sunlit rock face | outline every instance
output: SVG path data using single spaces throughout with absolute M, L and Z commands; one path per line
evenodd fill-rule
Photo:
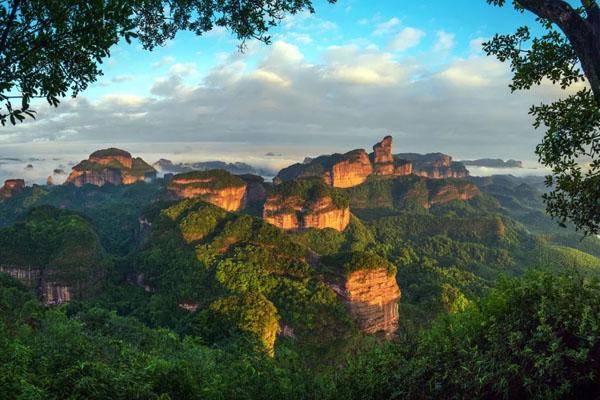
M 213 170 L 209 171 L 194 171 L 175 175 L 168 185 L 167 190 L 173 195 L 178 198 L 200 198 L 205 201 L 229 211 L 238 211 L 244 206 L 245 202 L 247 184 L 244 180 L 223 170 Z
M 127 185 L 142 181 L 150 181 L 156 179 L 156 170 L 140 158 L 134 158 L 126 151 L 114 148 L 110 148 L 97 151 L 91 154 L 89 158 L 76 165 L 67 179 L 66 183 L 81 186 L 88 184 L 99 186 L 106 184 L 121 185 Z
M 280 171 L 273 182 L 277 184 L 299 178 L 320 178 L 327 184 L 337 188 L 349 188 L 357 186 L 363 183 L 372 175 L 399 176 L 410 175 L 413 171 L 411 162 L 407 160 L 396 160 L 392 154 L 392 136 L 387 136 L 373 147 L 374 152 L 370 155 L 363 149 L 354 150 L 344 154 L 336 154 L 320 156 L 314 159 L 308 158 L 302 163 L 295 164 Z
M 373 146 L 373 152 L 372 156 L 374 165 L 374 173 L 377 175 L 394 175 L 394 162 L 392 154 L 392 137 L 387 135 L 384 139 Z
M 480 191 L 476 185 L 469 183 L 458 186 L 458 185 L 449 184 L 443 185 L 435 189 L 430 195 L 430 199 L 427 207 L 443 204 L 456 200 L 467 201 L 481 195 Z
M 343 160 L 333 164 L 330 170 L 326 172 L 324 176 L 325 182 L 337 188 L 347 188 L 359 185 L 365 181 L 374 171 L 367 154 L 364 150 L 356 150 L 346 154 L 347 157 Z
M 393 336 L 397 330 L 399 318 L 399 302 L 401 293 L 394 274 L 390 274 L 386 268 L 361 270 L 350 273 L 344 282 L 344 298 L 353 317 L 362 331 L 369 334 L 383 331 L 387 336 Z
M 332 199 L 328 197 L 324 197 L 316 202 L 306 211 L 304 213 L 302 220 L 303 223 L 302 228 L 307 229 L 313 228 L 318 229 L 330 228 L 343 232 L 350 222 L 350 209 L 347 207 L 339 208 L 334 205 Z
M 324 270 L 327 281 L 332 289 L 346 305 L 357 326 L 365 333 L 370 334 L 382 332 L 388 337 L 392 337 L 397 330 L 399 319 L 399 302 L 401 295 L 400 289 L 396 280 L 396 268 L 384 259 L 372 253 L 362 252 L 349 252 L 323 257 L 318 261 Z
M 4 185 L 0 189 L 0 197 L 8 198 L 13 196 L 17 194 L 22 191 L 25 187 L 25 181 L 22 179 L 9 179 L 4 182 Z
M 317 180 L 299 180 L 286 182 L 275 188 L 266 200 L 263 210 L 263 220 L 284 230 L 321 229 L 330 228 L 340 231 L 344 231 L 350 221 L 350 211 L 347 198 L 345 195 Z

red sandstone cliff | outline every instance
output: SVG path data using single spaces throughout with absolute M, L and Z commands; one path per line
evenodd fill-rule
M 350 212 L 347 199 L 341 193 L 335 192 L 336 189 L 327 188 L 322 182 L 314 181 L 299 180 L 287 182 L 274 190 L 267 199 L 263 208 L 263 218 L 266 222 L 286 230 L 297 230 L 313 228 L 319 229 L 330 228 L 342 231 L 346 228 L 350 221 Z
M 456 200 L 467 201 L 481 195 L 479 188 L 475 185 L 470 183 L 460 185 L 450 184 L 446 184 L 434 189 L 430 193 L 430 197 L 428 207 L 438 204 L 444 204 Z
M 347 188 L 359 185 L 365 181 L 373 172 L 373 168 L 367 154 L 364 150 L 357 150 L 346 154 L 348 157 L 338 162 L 335 162 L 331 167 L 324 175 L 325 182 L 337 188 Z
M 4 182 L 4 185 L 0 189 L 0 197 L 8 198 L 21 192 L 25 187 L 25 181 L 22 179 L 9 179 Z
M 343 297 L 347 304 L 351 314 L 362 331 L 369 334 L 383 331 L 388 337 L 396 333 L 399 319 L 399 302 L 401 295 L 394 273 L 390 275 L 386 268 L 379 269 L 359 270 L 349 274 L 344 284 Z
M 396 268 L 380 257 L 370 253 L 358 252 L 336 254 L 335 255 L 322 258 L 320 262 L 330 283 L 330 287 L 337 293 L 348 308 L 351 315 L 361 330 L 368 334 L 383 332 L 389 337 L 393 336 L 397 329 L 399 318 L 399 302 L 401 295 L 400 289 L 396 280 Z
M 110 148 L 93 152 L 88 159 L 81 162 L 74 167 L 66 182 L 68 184 L 73 184 L 76 186 L 82 186 L 86 184 L 91 184 L 97 186 L 102 186 L 108 183 L 115 185 L 127 184 L 132 184 L 139 181 L 152 180 L 156 178 L 156 170 L 140 158 L 134 158 L 126 151 L 114 148 Z
M 247 184 L 244 180 L 223 170 L 212 170 L 208 171 L 196 171 L 175 175 L 166 189 L 177 198 L 188 198 L 199 197 L 203 200 L 229 211 L 238 211 L 244 206 L 245 202 Z

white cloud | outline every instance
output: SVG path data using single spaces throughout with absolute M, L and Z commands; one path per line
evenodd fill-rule
M 270 67 L 286 65 L 291 64 L 296 64 L 302 61 L 304 57 L 298 46 L 282 41 L 276 41 L 272 46 L 268 55 L 264 60 L 262 64 Z
M 421 30 L 410 27 L 405 28 L 396 35 L 388 45 L 389 49 L 393 51 L 404 51 L 419 45 L 421 39 L 425 36 L 425 32 Z
M 129 81 L 131 81 L 135 79 L 135 76 L 131 75 L 117 75 L 110 80 L 115 83 L 119 83 Z
M 197 73 L 197 67 L 195 63 L 179 63 L 172 65 L 169 70 L 169 71 L 172 75 L 183 76 L 192 75 Z
M 455 34 L 442 31 L 438 31 L 436 35 L 436 43 L 434 44 L 433 51 L 436 52 L 442 52 L 451 50 L 454 46 L 455 42 Z
M 109 94 L 102 97 L 100 103 L 103 106 L 110 106 L 133 107 L 138 107 L 148 102 L 148 98 L 136 95 L 130 94 Z
M 472 39 L 469 43 L 469 47 L 471 52 L 475 54 L 483 53 L 482 52 L 482 44 L 490 39 L 483 37 L 478 37 L 474 39 Z
M 395 28 L 399 26 L 401 22 L 398 18 L 394 17 L 387 21 L 377 24 L 373 33 L 373 35 L 378 36 L 388 34 L 394 31 Z
M 164 56 L 160 61 L 153 63 L 152 62 L 152 67 L 157 68 L 172 64 L 175 62 L 175 58 L 171 56 Z
M 544 87 L 542 91 L 529 91 L 511 95 L 507 86 L 511 78 L 507 67 L 492 58 L 474 57 L 455 61 L 436 72 L 411 60 L 398 61 L 393 54 L 370 47 L 354 45 L 331 46 L 324 50 L 319 64 L 309 64 L 297 47 L 285 42 L 277 43 L 258 52 L 252 62 L 234 54 L 227 56 L 194 86 L 184 83 L 181 75 L 171 74 L 152 83 L 152 98 L 112 93 L 93 103 L 84 97 L 73 100 L 67 99 L 56 109 L 40 104 L 37 108 L 39 119 L 0 130 L 0 143 L 5 144 L 43 140 L 63 146 L 66 140 L 117 145 L 121 142 L 236 142 L 293 147 L 315 142 L 315 153 L 347 150 L 368 146 L 384 134 L 391 133 L 395 136 L 395 151 L 441 151 L 463 158 L 494 156 L 531 159 L 540 133 L 532 131 L 528 105 L 555 98 L 557 91 Z
M 484 87 L 489 86 L 493 83 L 499 81 L 507 82 L 508 76 L 508 71 L 505 65 L 498 62 L 492 58 L 480 57 L 474 57 L 469 59 L 456 61 L 438 74 L 440 78 L 454 85 L 465 87 Z
M 276 73 L 268 70 L 259 69 L 254 71 L 250 74 L 250 78 L 262 81 L 268 83 L 284 87 L 290 86 L 291 82 L 285 79 Z

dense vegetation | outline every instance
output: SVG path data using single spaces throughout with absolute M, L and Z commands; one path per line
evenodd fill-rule
M 341 209 L 349 206 L 350 201 L 348 196 L 342 191 L 325 184 L 322 179 L 315 178 L 309 179 L 299 179 L 288 181 L 274 187 L 271 191 L 271 196 L 279 200 L 281 204 L 285 204 L 296 199 L 306 208 L 310 208 L 316 203 L 326 198 L 330 198 L 334 206 Z
M 174 176 L 172 180 L 189 181 L 191 182 L 184 184 L 187 186 L 202 188 L 218 189 L 230 187 L 240 187 L 246 185 L 243 179 L 224 170 L 216 169 L 217 170 L 198 171 L 194 171 L 181 173 Z M 172 184 L 176 184 L 174 181 Z
M 330 229 L 286 233 L 251 215 L 232 213 L 195 199 L 172 202 L 155 201 L 163 183 L 94 187 L 33 187 L 0 203 L 0 214 L 8 216 L 0 240 L 0 262 L 51 264 L 69 270 L 69 263 L 54 263 L 54 250 L 80 260 L 76 245 L 93 250 L 107 266 L 102 290 L 66 306 L 45 309 L 25 288 L 2 275 L 0 289 L 0 392 L 8 398 L 216 398 L 385 398 L 480 397 L 490 393 L 497 397 L 592 397 L 598 386 L 594 370 L 598 356 L 598 287 L 595 278 L 600 275 L 600 240 L 592 236 L 584 240 L 571 229 L 557 228 L 543 215 L 538 182 L 506 177 L 474 179 L 483 193 L 469 200 L 434 204 L 429 208 L 401 199 L 422 189 L 424 198 L 447 184 L 467 188 L 468 182 L 454 180 L 431 182 L 414 176 L 397 179 L 369 179 L 363 186 L 336 192 L 353 206 L 352 222 L 343 233 Z M 386 268 L 396 276 L 402 291 L 400 331 L 396 342 L 388 343 L 360 334 L 346 309 L 326 283 L 357 268 Z M 334 191 L 308 179 L 295 184 L 287 183 L 275 188 L 287 195 L 314 198 Z M 528 275 L 533 269 L 546 272 Z

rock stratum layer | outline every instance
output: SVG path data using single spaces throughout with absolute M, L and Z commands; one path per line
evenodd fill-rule
M 67 184 L 72 184 L 79 187 L 88 184 L 99 186 L 106 184 L 121 185 L 126 185 L 135 183 L 139 181 L 150 181 L 156 179 L 156 170 L 142 159 L 138 157 L 134 158 L 126 151 L 114 148 L 110 148 L 97 151 L 91 154 L 88 159 L 81 162 L 73 167 L 72 171 L 66 181 Z
M 330 228 L 340 231 L 344 231 L 350 221 L 349 201 L 345 195 L 317 180 L 305 180 L 301 179 L 284 183 L 274 189 L 265 202 L 263 209 L 263 220 L 284 230 L 321 229 Z
M 198 197 L 207 202 L 215 205 L 228 211 L 237 211 L 241 209 L 245 203 L 247 184 L 244 180 L 223 170 L 212 170 L 208 171 L 196 171 L 185 173 L 175 175 L 166 189 L 173 195 L 178 198 L 194 198 Z M 253 195 L 259 196 L 260 195 L 253 192 Z
M 319 178 L 329 185 L 338 188 L 350 188 L 364 183 L 370 175 L 396 177 L 414 174 L 434 179 L 438 179 L 451 177 L 460 178 L 469 176 L 468 171 L 462 164 L 452 161 L 451 157 L 440 153 L 441 157 L 430 155 L 422 155 L 406 153 L 406 159 L 401 155 L 393 155 L 392 150 L 393 140 L 391 136 L 387 136 L 373 146 L 373 151 L 370 155 L 363 149 L 354 150 L 344 154 L 336 154 L 320 156 L 314 159 L 308 158 L 302 163 L 295 164 L 281 170 L 274 180 L 275 184 L 300 178 Z

